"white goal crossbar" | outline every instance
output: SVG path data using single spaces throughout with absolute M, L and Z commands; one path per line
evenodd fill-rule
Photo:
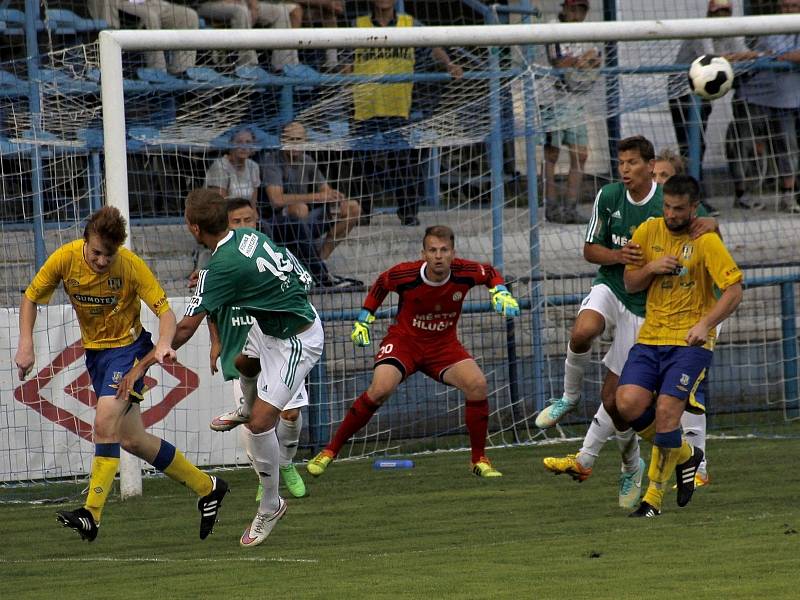
M 528 45 L 561 42 L 616 42 L 740 36 L 756 36 L 800 32 L 800 15 L 788 14 L 720 19 L 711 18 L 542 24 L 393 28 L 202 30 L 107 30 L 100 33 L 99 40 L 106 182 L 106 203 L 117 207 L 129 221 L 128 188 L 122 50 L 305 49 L 387 47 L 463 47 Z M 121 489 L 123 497 L 141 494 L 141 476 L 137 460 L 127 455 L 121 464 Z

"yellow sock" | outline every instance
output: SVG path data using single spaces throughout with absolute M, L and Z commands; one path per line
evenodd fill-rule
M 682 464 L 691 458 L 693 454 L 693 447 L 687 443 L 685 439 L 682 439 L 682 444 L 679 450 L 679 453 L 677 459 L 676 464 Z
M 96 444 L 96 452 L 92 464 L 88 495 L 84 506 L 92 515 L 97 525 L 100 521 L 102 511 L 112 487 L 113 481 L 119 467 L 119 444 Z
M 209 475 L 203 472 L 185 458 L 185 457 L 177 448 L 170 464 L 162 471 L 170 478 L 190 488 L 199 496 L 207 496 L 212 490 L 213 486 L 212 481 Z
M 650 481 L 644 500 L 660 510 L 662 503 L 664 490 L 675 469 L 676 464 L 678 464 L 683 448 L 666 448 L 654 445 L 651 454 L 651 462 L 648 471 L 648 477 Z M 683 444 L 688 446 L 684 440 Z
M 641 431 L 637 431 L 637 434 L 644 439 L 652 443 L 656 433 L 655 421 L 651 422 L 646 428 Z

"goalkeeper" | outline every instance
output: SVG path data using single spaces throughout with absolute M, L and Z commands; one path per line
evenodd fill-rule
M 390 291 L 399 294 L 398 313 L 385 338 L 381 341 L 375 358 L 374 375 L 369 388 L 356 399 L 329 444 L 307 464 L 308 472 L 315 477 L 321 475 L 349 439 L 369 422 L 374 413 L 386 402 L 401 382 L 417 371 L 462 391 L 465 396 L 465 420 L 470 439 L 472 472 L 479 477 L 501 477 L 501 472 L 494 468 L 484 453 L 488 424 L 488 394 L 486 378 L 478 365 L 457 338 L 456 329 L 465 296 L 472 287 L 483 284 L 489 288 L 494 309 L 506 318 L 519 316 L 519 305 L 505 287 L 501 276 L 492 266 L 455 257 L 454 234 L 449 227 L 438 225 L 427 228 L 423 237 L 422 260 L 401 263 L 382 273 L 371 287 L 350 337 L 357 346 L 371 346 L 370 324 L 375 320 L 375 313 Z

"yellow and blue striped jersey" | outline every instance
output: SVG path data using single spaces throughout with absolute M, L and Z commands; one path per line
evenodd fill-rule
M 708 233 L 694 240 L 687 234 L 676 235 L 669 231 L 662 217 L 643 222 L 635 231 L 631 241 L 641 246 L 645 264 L 663 256 L 672 255 L 678 258 L 680 265 L 678 273 L 666 275 L 656 275 L 648 288 L 644 323 L 639 332 L 638 342 L 644 344 L 686 346 L 685 336 L 692 327 L 713 308 L 717 301 L 714 285 L 723 291 L 730 286 L 742 281 L 742 273 L 717 233 Z M 713 350 L 717 328 L 711 328 L 705 348 Z M 626 270 L 634 270 L 641 267 L 627 264 Z
M 63 285 L 76 312 L 82 335 L 82 342 L 85 349 L 102 349 L 122 347 L 133 343 L 142 331 L 140 316 L 141 305 L 140 300 L 145 302 L 157 317 L 170 309 L 165 292 L 151 271 L 142 259 L 126 248 L 120 248 L 107 273 L 98 274 L 91 269 L 84 258 L 84 240 L 80 239 L 63 245 L 50 255 L 25 292 L 25 296 L 34 304 L 47 304 L 60 281 Z

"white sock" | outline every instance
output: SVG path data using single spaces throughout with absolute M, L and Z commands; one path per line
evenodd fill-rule
M 564 389 L 563 396 L 569 400 L 573 401 L 577 401 L 581 395 L 583 384 L 585 371 L 590 361 L 591 354 L 591 350 L 581 354 L 573 352 L 568 345 L 567 354 L 565 362 Z
M 277 434 L 280 450 L 280 466 L 284 467 L 292 464 L 294 456 L 296 455 L 298 444 L 302 428 L 302 413 L 299 413 L 295 421 L 286 420 L 281 417 L 277 426 Z
M 254 434 L 247 427 L 243 427 L 247 441 L 247 449 L 254 468 L 258 475 L 263 487 L 263 494 L 258 511 L 262 513 L 273 514 L 278 510 L 280 501 L 278 492 L 279 482 L 279 460 L 280 450 L 275 428 L 259 434 Z
M 244 401 L 242 408 L 242 413 L 247 416 L 251 415 L 252 407 L 258 396 L 258 391 L 257 387 L 258 377 L 247 377 L 240 374 L 239 381 Z
M 633 428 L 629 428 L 623 431 L 615 430 L 617 443 L 621 453 L 622 461 L 622 471 L 626 473 L 630 473 L 634 471 L 638 468 L 640 459 L 640 448 L 638 438 Z
M 584 438 L 583 445 L 578 454 L 577 460 L 582 467 L 587 468 L 591 468 L 608 439 L 614 435 L 615 429 L 610 416 L 601 403 L 597 411 L 593 417 L 588 430 Z
M 334 67 L 338 64 L 338 60 L 337 49 L 326 49 L 325 54 L 325 61 L 324 63 L 326 67 Z
M 700 448 L 705 454 L 706 442 L 706 418 L 705 414 L 699 415 L 687 412 L 684 412 L 681 418 L 681 425 L 687 442 L 694 447 Z M 706 456 L 705 456 L 698 469 L 702 474 L 707 474 Z

